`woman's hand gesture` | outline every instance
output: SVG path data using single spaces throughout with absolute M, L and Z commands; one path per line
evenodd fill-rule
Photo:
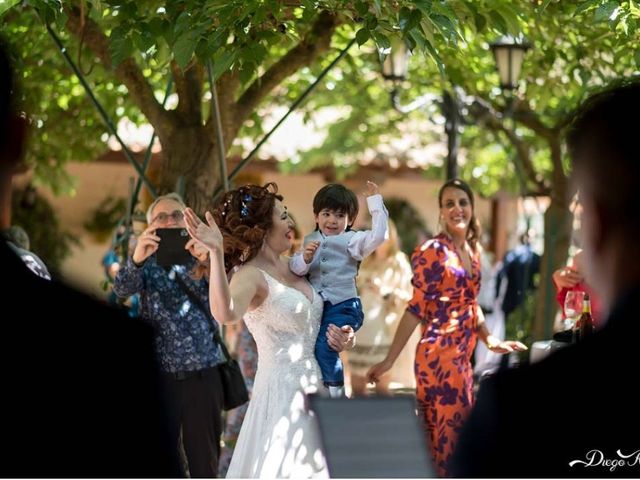
M 529 349 L 522 343 L 518 341 L 510 340 L 505 340 L 492 345 L 488 345 L 489 350 L 495 353 L 501 354 L 510 353 L 516 351 L 525 351 Z
M 223 237 L 211 213 L 207 211 L 205 215 L 206 223 L 200 220 L 200 219 L 191 208 L 186 208 L 184 212 L 184 216 L 187 230 L 190 236 L 201 243 L 210 251 L 223 251 Z
M 381 362 L 371 367 L 366 374 L 367 381 L 370 383 L 377 383 L 380 379 L 386 372 L 390 370 L 393 365 L 393 363 L 386 359 Z

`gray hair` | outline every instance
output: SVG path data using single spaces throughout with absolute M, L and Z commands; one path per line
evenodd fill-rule
M 154 209 L 158 203 L 164 200 L 171 200 L 179 204 L 183 210 L 186 206 L 186 205 L 181 197 L 178 193 L 173 192 L 157 197 L 151 204 L 148 208 L 146 214 L 146 219 L 149 226 L 153 221 L 152 214 Z

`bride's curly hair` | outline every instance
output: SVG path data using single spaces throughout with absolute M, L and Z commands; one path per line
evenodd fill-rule
M 271 182 L 261 186 L 249 184 L 227 192 L 217 201 L 212 214 L 223 236 L 225 268 L 227 272 L 236 267 L 254 258 L 262 246 L 266 235 L 273 225 L 272 216 L 276 200 L 282 201 L 283 197 L 277 193 L 278 188 L 276 183 Z

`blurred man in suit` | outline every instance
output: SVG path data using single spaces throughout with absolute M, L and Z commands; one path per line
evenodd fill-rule
M 548 359 L 519 370 L 507 371 L 485 381 L 481 386 L 476 406 L 464 428 L 455 457 L 454 475 L 466 477 L 568 477 L 598 477 L 621 476 L 640 477 L 640 416 L 637 399 L 638 370 L 637 351 L 640 334 L 639 302 L 640 298 L 640 263 L 636 256 L 640 235 L 640 150 L 638 144 L 640 101 L 640 84 L 632 84 L 606 91 L 591 98 L 578 111 L 568 132 L 567 141 L 573 164 L 572 178 L 583 206 L 582 229 L 586 272 L 601 300 L 603 313 L 609 312 L 606 324 L 599 332 L 582 342 L 558 351 Z
M 40 277 L 31 271 L 4 239 L 0 239 L 0 261 L 4 278 L 2 290 L 3 307 L 0 355 L 0 375 L 3 393 L 0 397 L 0 433 L 2 446 L 1 477 L 174 477 L 180 474 L 179 465 L 167 433 L 164 403 L 153 347 L 150 327 L 126 316 L 63 284 Z M 27 119 L 17 114 L 14 104 L 16 97 L 7 49 L 0 40 L 0 229 L 10 226 L 12 175 L 21 158 Z

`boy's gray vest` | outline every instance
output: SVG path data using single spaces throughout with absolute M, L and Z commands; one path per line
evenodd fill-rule
M 319 241 L 320 243 L 309 269 L 309 281 L 324 300 L 331 302 L 333 305 L 358 296 L 355 282 L 358 266 L 358 261 L 352 258 L 348 251 L 348 244 L 356 231 L 348 231 L 338 235 L 325 236 L 319 231 L 315 231 L 305 237 L 304 244 L 313 241 Z

